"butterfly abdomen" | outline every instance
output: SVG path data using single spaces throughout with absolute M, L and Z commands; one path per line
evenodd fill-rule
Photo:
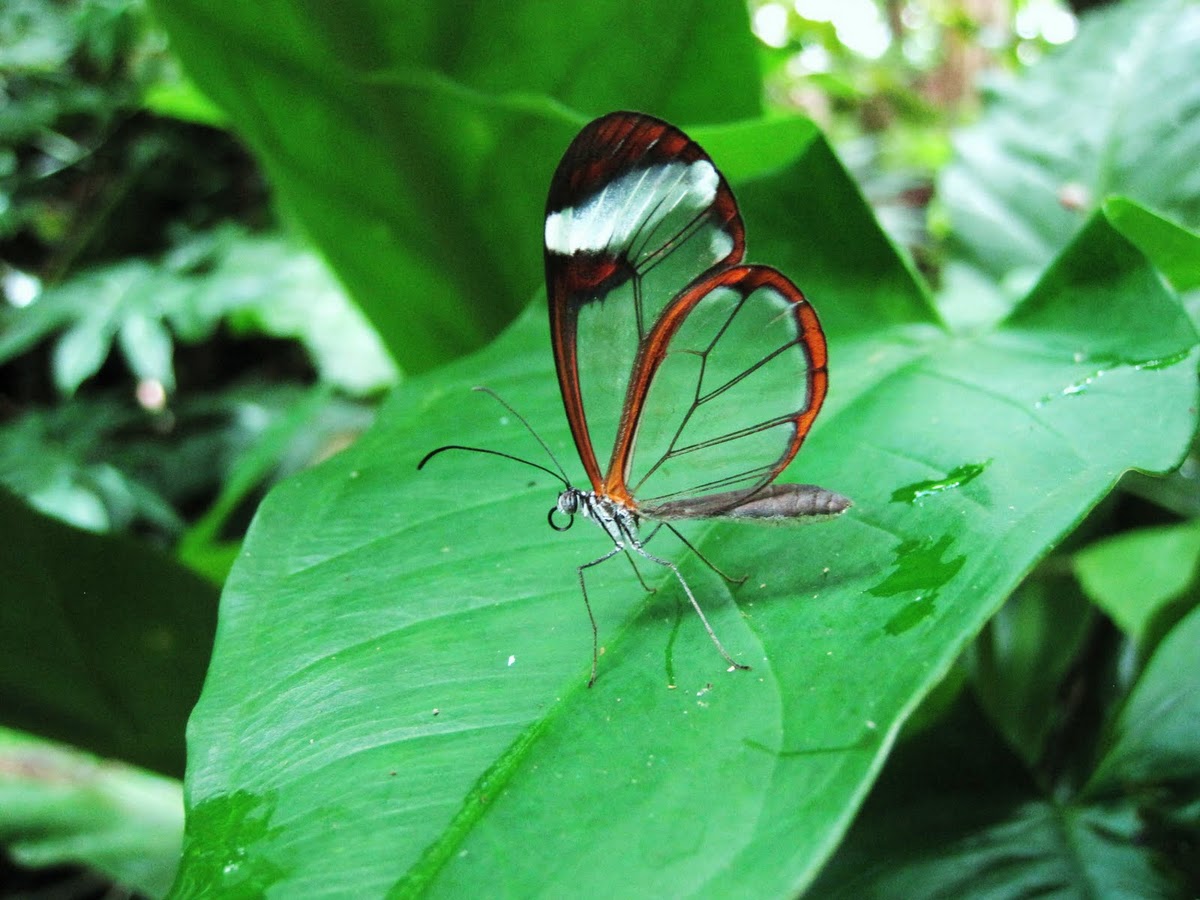
M 638 511 L 649 518 L 662 520 L 715 518 L 769 523 L 773 521 L 790 522 L 838 515 L 851 507 L 851 501 L 842 495 L 816 485 L 796 484 L 770 484 L 758 490 L 739 490 L 669 501 L 653 506 L 641 506 Z

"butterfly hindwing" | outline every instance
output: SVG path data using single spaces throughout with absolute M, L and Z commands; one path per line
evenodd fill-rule
M 762 266 L 736 266 L 716 272 L 680 294 L 645 343 L 634 376 L 634 403 L 629 407 L 605 491 L 618 497 L 624 489 L 647 512 L 669 501 L 762 486 L 773 480 L 794 456 L 826 394 L 826 346 L 813 310 L 791 281 L 774 269 Z

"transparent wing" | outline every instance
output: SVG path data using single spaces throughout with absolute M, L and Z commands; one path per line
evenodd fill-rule
M 636 506 L 648 515 L 671 518 L 685 509 L 701 509 L 706 516 L 719 514 L 725 493 L 730 505 L 741 504 L 777 476 L 794 457 L 820 408 L 827 390 L 826 343 L 815 313 L 796 286 L 778 271 L 765 266 L 736 266 L 716 272 L 688 288 L 671 303 L 645 341 L 634 373 L 625 418 L 605 482 L 606 493 L 621 498 L 636 498 Z M 695 503 L 705 496 L 717 502 Z
M 546 266 L 553 349 L 566 412 L 581 459 L 595 491 L 606 482 L 598 459 L 609 461 L 611 471 L 634 374 L 653 334 L 668 308 L 687 286 L 741 260 L 745 237 L 734 198 L 725 181 L 704 151 L 671 124 L 636 113 L 614 113 L 588 124 L 568 148 L 551 182 L 545 228 Z

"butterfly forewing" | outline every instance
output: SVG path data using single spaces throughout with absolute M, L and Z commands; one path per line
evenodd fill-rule
M 580 133 L 565 154 L 551 184 L 545 229 L 547 278 L 554 352 L 568 417 L 582 461 L 596 490 L 604 483 L 601 465 L 611 459 L 638 356 L 654 327 L 681 289 L 706 273 L 739 261 L 744 247 L 743 229 L 731 191 L 707 155 L 676 128 L 650 117 L 617 112 L 593 122 Z

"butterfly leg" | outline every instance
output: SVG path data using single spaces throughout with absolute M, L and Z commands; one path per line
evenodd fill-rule
M 624 552 L 640 584 L 644 590 L 651 594 L 656 593 L 657 589 L 648 585 L 637 566 L 632 554 L 627 547 Z
M 662 522 L 651 534 L 657 533 L 658 527 L 665 526 L 704 563 L 713 571 L 730 584 L 741 584 L 745 582 L 748 576 L 743 574 L 739 579 L 729 575 L 718 567 L 703 554 L 674 527 L 668 523 Z
M 684 590 L 690 602 L 705 628 L 710 638 L 724 659 L 734 668 L 744 670 L 749 670 L 750 666 L 739 663 L 731 656 L 721 643 L 686 581 L 676 565 L 671 561 L 654 556 L 645 550 L 639 543 L 633 545 L 639 554 L 650 561 L 668 568 L 674 573 Z
M 637 566 L 631 550 L 627 546 L 625 552 L 643 589 L 652 594 L 656 593 L 658 589 L 648 585 Z M 664 523 L 658 523 L 646 538 L 641 539 L 640 543 L 644 545 L 650 541 L 659 531 L 663 526 Z M 636 536 L 633 536 L 630 540 L 631 545 Z
M 606 561 L 624 549 L 621 544 L 614 544 L 612 549 L 600 557 L 577 568 L 578 575 L 582 593 L 593 634 L 593 655 L 591 675 L 588 684 L 589 688 L 593 685 L 597 677 L 598 659 L 598 629 L 587 593 L 585 579 L 585 570 Z
M 649 535 L 639 542 L 644 545 L 649 543 L 665 524 L 660 522 L 656 524 L 654 528 Z

